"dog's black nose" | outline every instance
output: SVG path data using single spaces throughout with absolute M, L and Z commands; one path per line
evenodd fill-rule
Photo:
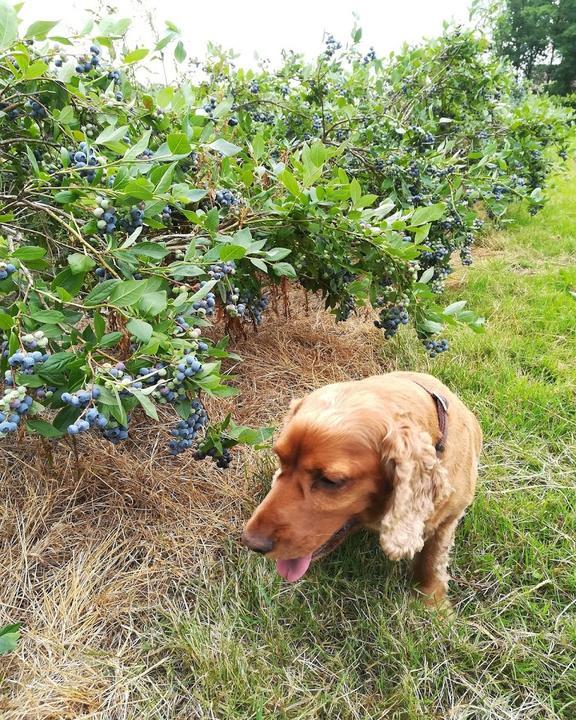
M 263 554 L 270 552 L 274 548 L 275 542 L 272 538 L 261 535 L 257 533 L 249 532 L 245 531 L 242 535 L 241 540 L 244 545 L 254 551 Z

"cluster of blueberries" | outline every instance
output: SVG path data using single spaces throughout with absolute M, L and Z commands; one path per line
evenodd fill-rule
M 191 402 L 191 408 L 189 416 L 184 420 L 179 421 L 171 430 L 170 432 L 174 439 L 170 440 L 168 447 L 171 455 L 177 455 L 191 448 L 198 433 L 205 428 L 208 422 L 208 415 L 202 403 L 198 398 Z
M 204 104 L 203 108 L 206 113 L 211 117 L 217 105 L 217 103 L 216 98 L 212 97 L 210 97 L 207 103 Z
M 453 268 L 449 265 L 443 266 L 437 266 L 435 269 L 434 278 L 430 284 L 430 288 L 434 293 L 441 294 L 445 289 L 445 285 L 444 280 L 453 272 Z
M 432 358 L 436 357 L 439 354 L 448 350 L 449 346 L 448 340 L 444 339 L 440 340 L 426 339 L 422 341 L 424 346 L 428 352 L 429 357 Z
M 249 309 L 251 315 L 256 325 L 260 325 L 262 322 L 262 317 L 269 304 L 269 296 L 265 295 L 259 298 L 256 302 L 249 304 Z M 245 301 L 247 305 L 249 303 Z
M 208 267 L 207 275 L 212 279 L 216 280 L 220 280 L 229 275 L 236 275 L 236 266 L 234 261 L 228 261 L 214 264 Z
M 7 116 L 9 120 L 13 121 L 17 120 L 20 114 L 18 107 L 11 107 L 11 105 L 7 103 L 0 103 L 0 111 L 5 111 Z
M 76 72 L 80 74 L 91 72 L 94 69 L 100 64 L 100 48 L 94 44 L 90 46 L 90 52 L 91 56 L 90 59 L 84 58 L 80 58 L 76 67 Z M 61 59 L 57 59 L 54 64 L 58 67 L 62 65 Z
M 24 346 L 27 351 L 33 351 L 39 348 L 45 351 L 48 345 L 48 339 L 45 335 L 43 331 L 39 330 L 32 333 L 28 333 L 24 335 L 21 339 Z
M 26 104 L 30 112 L 31 117 L 36 120 L 41 120 L 47 116 L 47 112 L 44 106 L 36 100 L 30 97 Z
M 13 382 L 11 372 L 7 371 L 5 378 L 5 387 L 3 395 L 0 399 L 0 438 L 5 438 L 7 434 L 16 431 L 23 415 L 27 414 L 33 402 L 33 398 L 27 394 L 25 386 L 13 387 Z
M 214 292 L 208 292 L 205 297 L 192 303 L 191 312 L 195 315 L 202 317 L 210 317 L 213 315 L 216 305 L 216 298 Z M 184 330 L 188 330 L 190 328 L 183 318 L 179 321 L 177 317 L 176 321 L 178 326 Z M 200 287 L 205 286 L 205 281 L 200 281 Z
M 250 85 L 249 87 L 249 91 L 253 94 L 258 94 L 260 90 L 259 84 L 257 80 L 253 80 Z
M 427 245 L 430 249 L 422 252 L 418 258 L 424 267 L 432 266 L 450 256 L 451 252 L 440 240 L 433 240 L 431 241 L 427 241 Z
M 16 369 L 23 374 L 29 375 L 33 374 L 36 366 L 41 364 L 49 358 L 50 354 L 41 352 L 40 350 L 35 350 L 31 352 L 23 351 L 18 351 L 8 357 L 8 365 Z
M 16 271 L 16 267 L 13 263 L 7 262 L 9 263 L 0 262 L 0 280 L 5 280 Z
M 276 120 L 275 115 L 269 112 L 259 110 L 261 111 L 256 111 L 251 114 L 252 119 L 257 122 L 269 125 L 274 125 Z
M 508 188 L 504 186 L 496 184 L 492 187 L 492 196 L 497 200 L 501 200 L 506 193 L 508 193 Z
M 78 144 L 78 149 L 69 149 L 68 152 L 70 167 L 79 170 L 81 177 L 85 177 L 89 182 L 93 182 L 96 175 L 96 168 L 99 163 L 93 148 L 89 147 L 87 143 L 83 141 Z
M 215 201 L 218 206 L 223 207 L 229 207 L 237 203 L 237 199 L 234 195 L 230 190 L 217 190 L 215 194 Z
M 73 436 L 87 431 L 93 428 L 104 430 L 108 424 L 109 420 L 94 407 L 87 408 L 92 402 L 100 397 L 101 392 L 99 386 L 95 385 L 90 388 L 83 389 L 73 393 L 63 392 L 60 399 L 66 404 L 72 407 L 81 409 L 84 411 L 78 419 L 67 427 L 67 433 Z
M 122 229 L 126 230 L 131 233 L 135 231 L 139 227 L 143 226 L 144 211 L 140 208 L 135 206 L 131 208 L 128 218 L 124 218 L 120 219 L 119 225 Z
M 379 319 L 373 322 L 377 328 L 384 330 L 384 335 L 386 339 L 393 337 L 398 331 L 401 325 L 406 325 L 409 321 L 409 314 L 403 304 L 394 304 L 382 309 L 379 314 Z
M 102 433 L 103 437 L 113 444 L 115 445 L 129 438 L 128 427 L 121 424 L 114 420 L 110 420 L 108 426 Z
M 364 57 L 363 60 L 363 64 L 367 64 L 372 61 L 376 60 L 376 54 L 375 50 L 372 46 Z
M 471 233 L 467 233 L 464 238 L 462 246 L 460 250 L 460 259 L 463 266 L 469 266 L 473 264 L 473 259 L 471 251 L 471 247 L 473 243 L 473 236 Z
M 232 456 L 230 450 L 224 447 L 222 454 L 218 454 L 217 448 L 213 447 L 206 451 L 198 450 L 194 455 L 195 460 L 204 460 L 206 457 L 210 457 L 216 464 L 218 468 L 224 469 L 228 468 L 232 460 Z
M 326 57 L 331 58 L 336 52 L 336 51 L 342 47 L 341 43 L 336 40 L 333 35 L 329 34 L 325 41 L 326 48 L 325 53 Z
M 225 311 L 228 316 L 232 318 L 236 318 L 243 317 L 246 311 L 246 304 L 240 301 L 240 289 L 237 287 L 233 287 L 231 293 L 229 290 L 226 295 L 226 300 Z
M 116 230 L 117 222 L 116 211 L 112 206 L 110 200 L 106 198 L 100 198 L 99 201 L 98 207 L 94 209 L 93 213 L 97 220 L 97 226 L 99 231 L 104 234 L 106 233 L 110 234 Z

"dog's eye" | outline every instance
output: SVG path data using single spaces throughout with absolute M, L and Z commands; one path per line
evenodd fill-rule
M 332 480 L 322 475 L 318 475 L 316 479 L 315 483 L 318 487 L 322 487 L 328 489 L 336 489 L 341 487 L 342 483 L 343 482 Z

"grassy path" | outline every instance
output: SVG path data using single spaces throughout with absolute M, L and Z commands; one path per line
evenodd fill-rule
M 451 623 L 425 612 L 409 598 L 405 566 L 385 562 L 373 538 L 354 538 L 295 587 L 282 586 L 269 566 L 230 547 L 215 573 L 206 579 L 190 615 L 175 612 L 156 633 L 156 641 L 171 655 L 175 675 L 196 699 L 188 707 L 202 708 L 207 717 L 244 720 L 251 718 L 359 718 L 515 720 L 576 717 L 576 404 L 576 301 L 569 291 L 576 290 L 576 211 L 573 174 L 556 180 L 552 202 L 534 219 L 520 210 L 513 228 L 490 239 L 477 262 L 458 282 L 473 308 L 487 316 L 489 333 L 477 337 L 462 331 L 455 336 L 452 353 L 431 365 L 407 337 L 387 349 L 398 368 L 430 369 L 455 388 L 478 412 L 487 437 L 478 498 L 461 527 L 454 560 L 456 619 Z

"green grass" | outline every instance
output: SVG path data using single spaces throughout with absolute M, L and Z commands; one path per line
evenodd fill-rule
M 518 209 L 515 225 L 489 239 L 481 260 L 463 275 L 458 290 L 488 322 L 487 334 L 454 333 L 452 352 L 432 364 L 407 336 L 388 348 L 398 367 L 432 371 L 457 390 L 478 414 L 487 437 L 478 496 L 460 528 L 453 562 L 455 617 L 451 620 L 424 609 L 412 599 L 406 566 L 385 561 L 374 537 L 358 536 L 312 570 L 303 583 L 289 587 L 279 581 L 270 565 L 230 544 L 216 565 L 202 578 L 192 577 L 184 593 L 190 593 L 190 612 L 185 613 L 178 602 L 148 630 L 149 643 L 167 658 L 156 679 L 168 695 L 179 695 L 182 717 L 305 719 L 322 718 L 475 719 L 576 718 L 576 510 L 575 491 L 576 469 L 576 301 L 569 291 L 576 289 L 576 212 L 573 190 L 575 173 L 556 179 L 550 204 L 534 219 Z

